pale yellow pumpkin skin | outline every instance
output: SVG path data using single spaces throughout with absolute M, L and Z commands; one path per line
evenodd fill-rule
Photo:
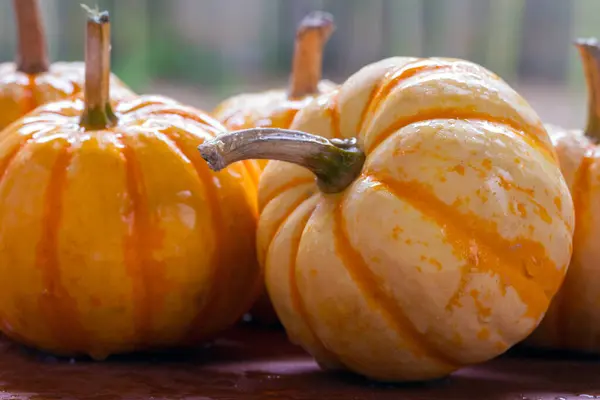
M 538 328 L 527 340 L 527 344 L 536 347 L 592 352 L 596 353 L 600 352 L 600 292 L 598 288 L 600 281 L 600 247 L 595 239 L 600 236 L 600 156 L 596 144 L 580 130 L 570 130 L 550 125 L 545 125 L 552 140 L 559 158 L 562 171 L 573 197 L 577 217 L 572 259 L 567 276 L 559 293 L 556 297 L 546 316 Z
M 290 128 L 330 138 L 357 137 L 358 145 L 367 155 L 361 176 L 340 194 L 320 193 L 311 171 L 291 163 L 269 161 L 259 184 L 258 254 L 265 269 L 267 288 L 277 314 L 291 339 L 309 351 L 324 368 L 345 368 L 379 381 L 421 380 L 442 377 L 465 365 L 492 359 L 528 336 L 541 320 L 563 280 L 571 254 L 574 225 L 573 203 L 546 131 L 532 108 L 500 78 L 478 65 L 455 59 L 394 58 L 371 64 L 350 77 L 338 90 L 325 94 L 298 112 Z

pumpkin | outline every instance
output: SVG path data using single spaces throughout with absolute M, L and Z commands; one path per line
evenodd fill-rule
M 213 110 L 213 115 L 225 125 L 228 129 L 233 130 L 255 127 L 269 127 L 288 128 L 297 112 L 316 97 L 334 89 L 337 85 L 327 80 L 321 80 L 323 48 L 334 30 L 333 16 L 325 12 L 316 11 L 309 14 L 301 21 L 297 29 L 291 75 L 288 88 L 268 90 L 263 92 L 237 95 L 222 102 Z M 266 292 L 264 291 L 251 310 L 252 320 L 262 325 L 278 325 L 278 320 Z M 254 160 L 258 168 L 263 170 L 268 160 Z
M 250 307 L 262 286 L 262 273 L 256 261 L 255 239 L 256 219 L 256 185 L 245 164 L 233 166 L 221 175 L 209 170 L 195 148 L 205 140 L 220 134 L 225 128 L 207 114 L 161 96 L 147 96 L 109 101 L 109 22 L 107 13 L 91 12 L 87 26 L 85 95 L 43 105 L 5 129 L 0 140 L 1 179 L 0 189 L 0 329 L 10 337 L 39 349 L 65 356 L 89 355 L 100 360 L 111 354 L 190 345 L 209 338 L 236 322 Z
M 237 95 L 223 101 L 213 110 L 213 115 L 225 125 L 228 129 L 233 130 L 255 127 L 266 127 L 289 128 L 296 113 L 316 96 L 334 89 L 337 85 L 327 80 L 321 80 L 323 49 L 334 29 L 333 16 L 329 13 L 317 11 L 309 14 L 301 21 L 297 29 L 295 46 L 290 79 L 288 87 L 284 89 L 273 89 L 262 92 Z M 259 160 L 259 164 L 264 168 L 268 160 Z
M 538 325 L 563 280 L 571 253 L 574 218 L 573 203 L 547 132 L 531 107 L 499 77 L 477 64 L 456 59 L 391 57 L 364 67 L 338 89 L 309 104 L 297 114 L 290 130 L 263 128 L 242 130 L 217 137 L 198 147 L 203 157 L 215 171 L 242 159 L 271 159 L 260 179 L 257 245 L 271 301 L 291 340 L 303 346 L 325 368 L 343 368 L 381 381 L 416 381 L 442 377 L 463 366 L 491 359 L 525 338 Z
M 18 39 L 16 62 L 9 62 L 0 64 L 0 130 L 40 105 L 52 101 L 63 99 L 81 92 L 84 80 L 84 64 L 80 62 L 60 62 L 49 64 L 39 4 L 39 0 L 13 0 L 14 9 L 16 14 L 17 35 Z M 133 92 L 115 76 L 111 75 L 111 81 L 113 92 L 113 97 L 134 97 Z
M 597 229 L 600 235 L 600 210 L 595 207 L 599 204 L 600 195 L 598 183 L 600 162 L 598 155 L 598 141 L 600 137 L 600 106 L 598 96 L 600 96 L 600 47 L 595 39 L 582 39 L 575 42 L 581 57 L 586 78 L 589 97 L 588 120 L 585 130 L 567 129 L 552 125 L 546 126 L 556 150 L 564 177 L 571 191 L 575 207 L 576 218 L 573 254 L 567 275 L 560 291 L 553 302 L 546 316 L 536 331 L 528 338 L 526 345 L 536 347 L 599 353 L 600 349 L 600 298 L 597 286 L 600 281 L 600 251 L 596 245 L 595 239 Z

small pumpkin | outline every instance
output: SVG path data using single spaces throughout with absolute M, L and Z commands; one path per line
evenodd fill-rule
M 213 112 L 214 116 L 224 124 L 229 130 L 235 130 L 256 127 L 267 127 L 288 128 L 297 112 L 315 97 L 323 93 L 333 90 L 337 86 L 332 82 L 322 79 L 322 60 L 324 47 L 335 28 L 332 15 L 325 12 L 317 11 L 309 14 L 301 21 L 297 29 L 295 47 L 289 84 L 287 89 L 275 89 L 257 93 L 241 94 L 227 99 L 218 105 Z M 258 160 L 259 164 L 264 168 L 268 160 Z
M 332 15 L 325 12 L 317 11 L 309 14 L 301 21 L 297 29 L 291 76 L 288 89 L 274 89 L 263 92 L 237 95 L 224 101 L 215 108 L 212 114 L 230 130 L 235 130 L 256 127 L 267 127 L 288 128 L 297 112 L 316 97 L 323 93 L 333 90 L 336 86 L 333 82 L 322 80 L 322 60 L 324 47 L 335 28 Z M 263 293 L 251 310 L 252 320 L 262 325 L 275 325 L 279 322 L 266 292 Z M 268 160 L 253 160 L 257 168 L 263 169 Z
M 25 344 L 60 355 L 89 355 L 98 360 L 110 354 L 192 344 L 210 337 L 236 322 L 248 310 L 262 287 L 262 275 L 255 255 L 256 185 L 244 164 L 233 166 L 223 174 L 212 173 L 196 150 L 197 145 L 226 129 L 209 115 L 164 97 L 147 96 L 109 101 L 109 14 L 92 12 L 87 24 L 85 96 L 45 104 L 5 129 L 0 142 L 0 329 L 7 335 Z
M 576 41 L 586 78 L 589 101 L 587 125 L 585 129 L 566 129 L 552 125 L 547 125 L 547 129 L 557 152 L 563 174 L 571 191 L 575 207 L 576 219 L 573 254 L 568 273 L 560 291 L 553 302 L 546 316 L 538 328 L 527 340 L 527 346 L 600 353 L 600 294 L 597 287 L 600 282 L 600 249 L 595 241 L 600 233 L 600 210 L 597 206 L 600 202 L 599 170 L 600 160 L 598 145 L 600 138 L 600 47 L 596 39 L 583 39 Z
M 60 62 L 49 64 L 46 43 L 39 4 L 39 0 L 13 0 L 13 6 L 15 10 L 18 42 L 16 58 L 16 62 L 9 62 L 0 64 L 0 130 L 40 105 L 51 101 L 60 100 L 82 92 L 84 77 L 84 64 L 80 62 Z M 113 97 L 134 97 L 133 93 L 117 76 L 111 75 L 111 81 Z
M 271 128 L 243 130 L 223 135 L 199 146 L 200 153 L 215 171 L 242 159 L 271 159 L 260 179 L 257 245 L 271 301 L 291 340 L 305 347 L 324 368 L 345 368 L 380 381 L 424 380 L 444 376 L 461 367 L 493 358 L 528 336 L 540 321 L 563 280 L 570 257 L 574 224 L 573 203 L 547 132 L 531 107 L 498 76 L 475 64 L 457 59 L 392 57 L 364 67 L 337 89 L 299 111 L 290 130 Z

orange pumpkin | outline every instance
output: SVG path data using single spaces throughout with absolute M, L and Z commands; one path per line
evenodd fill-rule
M 223 174 L 214 174 L 206 165 L 195 149 L 201 143 L 226 129 L 206 114 L 163 97 L 143 96 L 134 99 L 109 101 L 109 23 L 107 13 L 91 13 L 87 27 L 85 97 L 47 103 L 5 129 L 0 140 L 0 276 L 0 327 L 5 334 L 26 344 L 60 355 L 88 354 L 97 359 L 116 353 L 189 344 L 208 338 L 234 323 L 248 310 L 261 288 L 261 271 L 255 260 L 256 188 L 252 175 L 243 164 L 233 166 Z
M 52 101 L 63 99 L 81 92 L 84 80 L 84 64 L 79 62 L 49 64 L 38 0 L 13 0 L 16 18 L 18 42 L 16 62 L 0 63 L 0 130 L 40 105 Z M 134 97 L 133 92 L 115 76 L 111 75 L 111 81 L 113 97 Z
M 310 352 L 323 367 L 346 368 L 374 379 L 390 381 L 421 380 L 444 376 L 463 366 L 491 359 L 527 337 L 540 322 L 564 278 L 571 253 L 574 218 L 573 203 L 546 130 L 532 108 L 500 78 L 480 66 L 462 60 L 437 58 L 425 59 L 395 57 L 370 64 L 349 78 L 339 89 L 306 106 L 296 116 L 290 130 L 270 128 L 244 130 L 220 136 L 198 147 L 203 156 L 215 171 L 242 159 L 271 158 L 260 179 L 257 245 L 271 301 L 290 338 Z
M 230 130 L 234 130 L 255 127 L 267 127 L 288 128 L 297 112 L 317 96 L 332 90 L 337 86 L 328 80 L 321 80 L 323 49 L 334 29 L 333 15 L 323 12 L 314 12 L 307 15 L 301 22 L 297 30 L 295 48 L 289 87 L 285 89 L 276 89 L 263 92 L 237 95 L 224 101 L 216 107 L 212 114 Z M 274 325 L 279 323 L 267 294 L 264 292 L 251 310 L 252 319 L 262 325 Z M 263 169 L 268 160 L 255 160 L 259 167 Z
M 576 219 L 573 255 L 565 282 L 540 326 L 528 339 L 527 344 L 540 347 L 600 353 L 600 293 L 597 288 L 600 283 L 600 249 L 595 242 L 600 232 L 600 188 L 600 153 L 597 146 L 600 135 L 600 47 L 595 39 L 576 41 L 581 58 L 587 82 L 589 99 L 588 120 L 587 127 L 583 130 L 570 130 L 548 124 L 547 129 L 554 144 L 560 161 L 562 172 L 571 191 L 575 205 Z
M 213 110 L 213 115 L 223 123 L 228 129 L 233 130 L 255 127 L 269 127 L 288 128 L 297 112 L 316 96 L 334 89 L 336 85 L 328 80 L 321 80 L 323 49 L 334 29 L 333 18 L 331 14 L 323 12 L 312 12 L 301 21 L 297 30 L 295 48 L 289 85 L 288 89 L 276 89 L 263 92 L 237 95 L 222 102 Z M 268 160 L 258 160 L 262 168 Z

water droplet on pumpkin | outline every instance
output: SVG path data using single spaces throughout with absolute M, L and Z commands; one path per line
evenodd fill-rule
M 527 276 L 531 278 L 535 276 L 538 271 L 538 266 L 539 262 L 537 258 L 535 257 L 531 257 L 530 261 L 525 261 L 525 272 Z

